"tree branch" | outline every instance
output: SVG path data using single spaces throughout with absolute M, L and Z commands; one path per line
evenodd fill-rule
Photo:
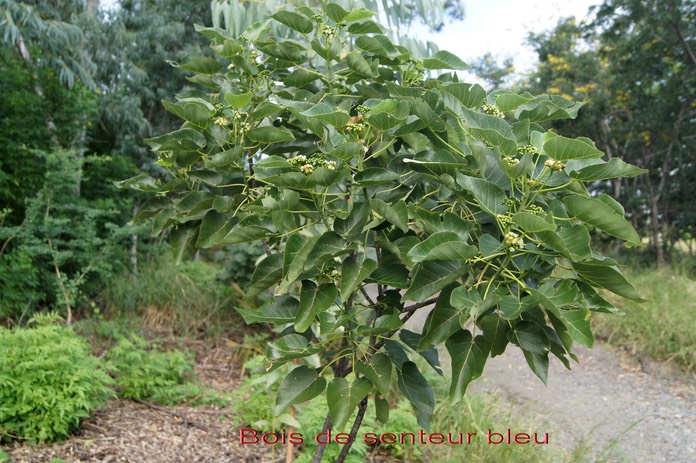
M 349 452 L 352 445 L 356 438 L 358 431 L 361 426 L 363 419 L 367 409 L 368 397 L 363 398 L 358 407 L 358 412 L 350 432 L 350 438 L 347 444 L 345 444 L 335 462 L 336 463 L 343 463 L 345 460 Z

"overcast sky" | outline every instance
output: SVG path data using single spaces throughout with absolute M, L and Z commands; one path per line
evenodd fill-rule
M 426 37 L 436 43 L 440 48 L 451 52 L 470 63 L 487 52 L 491 52 L 498 59 L 508 56 L 513 57 L 517 72 L 531 71 L 536 61 L 536 57 L 531 48 L 524 44 L 528 32 L 540 32 L 553 28 L 560 18 L 574 16 L 581 20 L 586 17 L 590 6 L 601 4 L 601 0 L 463 0 L 466 15 L 463 20 L 447 24 L 440 33 L 430 34 L 422 28 L 413 29 L 422 38 Z

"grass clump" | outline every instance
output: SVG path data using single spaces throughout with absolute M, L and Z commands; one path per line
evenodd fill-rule
M 34 442 L 56 441 L 62 439 L 79 426 L 80 420 L 87 417 L 113 395 L 112 381 L 100 363 L 99 359 L 91 355 L 89 345 L 70 328 L 61 326 L 56 315 L 35 315 L 30 322 L 31 328 L 20 327 L 11 330 L 0 327 L 0 414 L 0 441 L 19 439 Z
M 694 308 L 696 299 L 696 281 L 669 271 L 644 270 L 627 271 L 627 276 L 647 301 L 642 303 L 616 298 L 612 301 L 626 313 L 625 317 L 609 317 L 599 316 L 595 318 L 594 326 L 598 335 L 613 344 L 626 346 L 636 354 L 646 354 L 658 361 L 664 361 L 677 365 L 688 373 L 696 373 L 696 313 Z

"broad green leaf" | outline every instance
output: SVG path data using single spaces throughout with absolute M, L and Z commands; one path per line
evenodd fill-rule
M 423 65 L 426 69 L 433 70 L 440 70 L 444 69 L 449 70 L 465 70 L 470 68 L 470 66 L 455 55 L 446 51 L 442 50 L 435 53 L 432 57 L 424 58 L 423 61 Z
M 294 264 L 297 268 L 297 265 L 303 265 L 309 252 L 308 248 L 304 255 L 304 261 L 299 253 L 310 240 L 308 237 L 300 234 L 291 234 L 289 237 L 285 245 L 285 249 L 283 255 L 283 270 L 284 278 L 287 278 L 291 267 Z M 296 272 L 297 277 L 301 271 L 301 270 Z
M 335 378 L 329 382 L 327 389 L 327 401 L 333 424 L 335 429 L 342 430 L 355 409 L 362 400 L 369 394 L 373 387 L 372 383 L 369 379 L 361 377 L 350 383 L 344 378 Z
M 294 87 L 301 88 L 306 86 L 310 83 L 319 79 L 322 77 L 320 74 L 301 68 L 295 70 L 282 80 L 284 84 L 289 87 Z
M 570 305 L 575 306 L 575 296 L 579 293 L 569 280 L 565 280 L 555 288 L 550 284 L 544 284 L 538 290 L 530 289 L 532 295 L 538 303 L 542 305 L 545 309 L 553 314 L 564 326 L 569 335 L 577 342 L 589 348 L 593 347 L 594 339 L 591 330 L 589 318 L 590 314 L 589 309 L 573 309 L 569 310 L 563 309 L 563 306 Z
M 212 186 L 216 186 L 222 183 L 223 178 L 222 173 L 210 170 L 197 170 L 189 173 L 189 180 L 193 181 L 197 181 Z
M 421 334 L 405 329 L 399 329 L 399 338 L 409 347 L 415 351 L 424 358 L 427 362 L 439 375 L 443 376 L 443 372 L 441 366 L 439 358 L 438 350 L 434 347 L 418 350 L 418 346 L 420 345 Z
M 510 126 L 502 119 L 496 116 L 481 113 L 464 108 L 463 111 L 463 116 L 470 129 L 471 134 L 478 139 L 493 145 L 498 146 L 505 155 L 513 156 L 517 150 L 517 142 Z
M 507 210 L 507 206 L 503 205 L 502 201 L 508 197 L 503 190 L 494 184 L 480 178 L 467 176 L 462 174 L 458 174 L 456 180 L 459 185 L 472 193 L 483 210 L 494 215 L 504 214 Z
M 246 297 L 251 298 L 255 297 L 278 282 L 282 278 L 283 262 L 283 255 L 280 253 L 275 253 L 263 259 L 258 265 L 253 273 L 250 285 L 247 290 Z
M 146 174 L 140 174 L 136 176 L 125 180 L 114 182 L 115 186 L 120 189 L 129 189 L 137 191 L 150 192 L 159 192 L 161 188 L 156 179 Z
M 206 146 L 205 136 L 198 131 L 190 128 L 184 128 L 157 137 L 145 139 L 145 142 L 149 144 L 154 151 L 166 150 L 179 151 L 195 151 Z
M 424 324 L 423 333 L 419 342 L 418 349 L 422 349 L 428 346 L 440 344 L 450 337 L 452 334 L 461 329 L 460 318 L 467 318 L 465 308 L 456 308 L 451 305 L 450 301 L 454 284 L 443 289 L 440 293 L 433 309 L 428 315 Z
M 272 233 L 267 229 L 259 226 L 253 225 L 246 226 L 236 225 L 229 232 L 222 240 L 219 244 L 236 244 L 257 241 L 269 236 Z
M 349 12 L 347 11 L 339 5 L 335 3 L 328 3 L 325 8 L 326 13 L 334 22 L 339 23 L 347 16 Z
M 315 370 L 303 365 L 294 369 L 284 378 L 279 387 L 274 410 L 276 417 L 292 405 L 305 402 L 312 399 L 322 393 L 326 386 L 326 380 L 318 375 Z
M 645 301 L 640 296 L 632 284 L 628 282 L 619 269 L 613 266 L 607 266 L 596 260 L 586 262 L 574 262 L 572 265 L 577 272 L 580 279 L 596 287 L 601 287 L 626 298 L 641 302 Z
M 336 233 L 344 237 L 350 241 L 358 241 L 364 239 L 363 229 L 367 223 L 369 219 L 371 211 L 370 207 L 364 203 L 353 203 L 353 208 L 346 219 L 336 218 L 334 221 L 333 228 Z
M 356 370 L 369 379 L 382 395 L 387 396 L 391 387 L 392 367 L 392 362 L 386 354 L 380 352 L 373 355 L 368 362 L 356 362 Z
M 373 186 L 377 185 L 388 184 L 394 180 L 398 179 L 399 175 L 395 172 L 383 168 L 371 167 L 372 168 L 367 168 L 357 173 L 354 177 L 355 184 L 356 183 L 363 186 Z
M 372 272 L 370 276 L 370 281 L 380 284 L 397 288 L 408 288 L 408 277 L 409 273 L 406 267 L 401 264 L 387 264 L 379 267 Z
M 490 292 L 484 299 L 479 292 L 477 288 L 473 287 L 469 288 L 462 287 L 458 287 L 451 294 L 450 302 L 453 307 L 460 309 L 459 311 L 468 313 L 468 316 L 476 320 L 482 314 L 492 307 L 496 306 L 501 300 L 500 295 Z M 460 319 L 462 324 L 467 320 Z
M 346 241 L 334 232 L 330 231 L 320 236 L 314 243 L 306 259 L 305 268 L 312 268 L 317 267 L 327 261 L 334 257 L 351 252 L 351 248 L 346 245 Z
M 236 309 L 244 319 L 247 324 L 256 323 L 262 323 L 283 324 L 292 322 L 296 319 L 299 308 L 299 301 L 293 297 L 285 295 L 276 297 L 272 300 L 266 303 L 259 308 L 242 308 L 236 307 Z
M 493 313 L 480 318 L 477 325 L 481 328 L 483 336 L 487 339 L 491 346 L 490 355 L 493 357 L 503 354 L 509 342 L 507 336 L 511 328 L 509 322 L 501 317 L 497 314 Z
M 165 109 L 170 112 L 198 127 L 203 128 L 207 127 L 210 121 L 210 111 L 200 104 L 194 103 L 176 104 L 163 100 L 162 103 Z
M 478 84 L 458 83 L 450 83 L 443 86 L 442 89 L 446 92 L 454 96 L 464 107 L 473 109 L 478 108 L 485 102 L 486 94 L 485 90 Z
M 337 108 L 326 103 L 320 103 L 301 113 L 304 116 L 314 118 L 324 123 L 338 127 L 344 126 L 350 118 L 350 115 L 345 111 Z
M 408 214 L 405 201 L 401 200 L 391 205 L 379 199 L 370 199 L 369 203 L 372 210 L 400 229 L 405 233 L 409 231 L 408 218 Z
M 375 15 L 374 11 L 364 8 L 354 8 L 349 11 L 348 15 L 344 18 L 344 22 L 349 23 L 363 20 L 371 17 Z
M 533 372 L 546 384 L 548 375 L 548 369 L 549 365 L 548 358 L 548 354 L 550 350 L 550 342 L 542 327 L 532 322 L 518 322 L 515 327 L 508 334 L 509 341 L 519 346 L 523 351 L 525 358 Z
M 446 129 L 446 125 L 442 118 L 439 117 L 427 103 L 423 101 L 416 100 L 411 102 L 411 112 L 415 115 L 429 128 L 436 132 L 444 132 Z
M 310 327 L 315 318 L 316 314 L 326 311 L 335 301 L 337 294 L 336 286 L 332 283 L 324 283 L 318 287 L 313 281 L 307 280 L 303 280 L 300 298 L 300 309 L 295 320 L 295 330 L 299 332 L 304 332 Z
M 196 57 L 180 65 L 172 62 L 169 63 L 176 67 L 181 69 L 198 73 L 210 75 L 218 73 L 223 68 L 222 64 L 215 59 L 204 57 Z
M 356 256 L 347 256 L 343 262 L 341 276 L 341 302 L 346 302 L 351 295 L 356 291 L 359 286 L 377 267 L 377 263 L 371 259 L 365 259 L 360 262 Z
M 300 14 L 288 11 L 280 11 L 270 16 L 274 19 L 294 30 L 303 34 L 309 34 L 313 29 L 313 25 L 310 20 Z
M 491 344 L 485 337 L 480 335 L 473 338 L 471 333 L 467 330 L 460 330 L 452 335 L 445 344 L 451 358 L 452 370 L 452 380 L 450 390 L 450 399 L 453 403 L 457 403 L 463 397 L 470 382 L 480 377 L 483 371 L 486 361 L 491 349 Z
M 329 154 L 334 157 L 344 161 L 348 161 L 364 152 L 363 147 L 360 143 L 354 142 L 349 142 L 336 146 Z
M 417 264 L 414 268 L 409 288 L 403 295 L 402 300 L 407 301 L 421 302 L 435 294 L 449 284 L 468 271 L 468 267 L 459 261 L 428 261 Z
M 400 390 L 413 406 L 416 412 L 418 424 L 425 430 L 429 430 L 430 421 L 432 417 L 435 403 L 433 391 L 427 380 L 420 372 L 415 363 L 409 361 L 404 363 L 398 371 L 398 386 Z
M 632 177 L 646 173 L 649 171 L 624 162 L 618 158 L 613 158 L 605 163 L 591 165 L 569 173 L 570 177 L 575 178 L 584 182 L 591 182 L 601 180 L 611 179 L 621 177 Z
M 640 246 L 642 244 L 639 236 L 630 223 L 624 218 L 622 214 L 617 213 L 612 207 L 597 199 L 576 195 L 566 196 L 563 201 L 567 208 L 570 215 L 611 235 L 625 240 L 632 244 Z
M 544 243 L 561 253 L 567 258 L 573 260 L 580 260 L 592 258 L 592 252 L 590 248 L 590 237 L 586 227 L 580 224 L 576 224 L 569 227 L 560 229 L 555 232 L 540 232 L 538 235 Z
M 226 93 L 224 97 L 226 102 L 235 109 L 238 110 L 244 108 L 252 99 L 254 95 L 250 92 L 247 93 L 239 94 Z
M 206 215 L 202 221 L 198 238 L 196 245 L 202 248 L 208 248 L 221 242 L 233 226 L 233 222 L 225 215 L 211 209 Z
M 295 140 L 295 138 L 291 131 L 284 127 L 265 126 L 251 129 L 247 134 L 247 137 L 252 141 L 265 144 L 285 142 Z
M 390 406 L 388 400 L 376 393 L 374 397 L 375 409 L 375 415 L 378 421 L 385 425 L 389 419 L 389 410 Z
M 356 45 L 361 49 L 386 58 L 393 58 L 399 55 L 399 52 L 389 38 L 383 35 L 369 36 L 363 36 L 358 37 L 355 41 Z
M 194 238 L 193 230 L 188 227 L 185 224 L 181 224 L 171 230 L 169 238 L 173 253 L 175 263 L 178 265 L 183 258 L 184 253 Z
M 364 77 L 372 78 L 376 76 L 371 66 L 359 51 L 353 51 L 346 57 L 346 62 L 350 70 Z
M 426 240 L 412 248 L 408 254 L 409 258 L 414 262 L 419 262 L 431 260 L 466 260 L 478 254 L 478 249 L 463 242 L 458 234 L 451 232 L 439 232 L 429 236 Z
M 552 222 L 550 223 L 541 216 L 526 212 L 520 212 L 512 215 L 512 221 L 518 225 L 527 232 L 553 231 L 556 229 L 556 225 Z
M 380 25 L 373 21 L 369 20 L 364 22 L 350 24 L 348 28 L 348 32 L 352 34 L 384 34 L 384 28 Z
M 585 138 L 580 138 L 572 139 L 560 136 L 552 132 L 547 132 L 544 137 L 543 152 L 553 160 L 565 161 L 577 159 L 597 158 L 601 158 L 604 153 L 596 148 L 590 140 Z
M 591 330 L 590 317 L 590 311 L 587 309 L 578 309 L 576 310 L 560 310 L 559 313 L 561 319 L 567 328 L 569 333 L 574 340 L 586 347 L 591 348 L 594 343 L 594 337 Z
M 266 355 L 270 360 L 287 360 L 307 357 L 315 354 L 324 349 L 321 345 L 310 345 L 306 337 L 296 333 L 290 333 L 270 343 L 267 348 Z

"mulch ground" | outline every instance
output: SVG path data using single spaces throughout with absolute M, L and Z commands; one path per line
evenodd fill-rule
M 61 459 L 68 463 L 264 463 L 285 462 L 285 448 L 277 445 L 274 451 L 268 446 L 239 444 L 239 430 L 243 424 L 227 409 L 211 406 L 163 406 L 127 400 L 112 400 L 83 422 L 79 430 L 67 440 L 61 443 L 32 446 L 26 443 L 14 443 L 3 448 L 11 457 L 10 463 L 52 463 L 51 459 Z M 196 352 L 196 373 L 200 383 L 222 393 L 231 392 L 241 384 L 242 372 L 238 361 L 237 350 L 226 342 L 220 342 L 213 346 L 197 341 L 186 343 L 187 348 Z M 373 452 L 367 460 L 373 463 L 395 461 L 387 452 Z

